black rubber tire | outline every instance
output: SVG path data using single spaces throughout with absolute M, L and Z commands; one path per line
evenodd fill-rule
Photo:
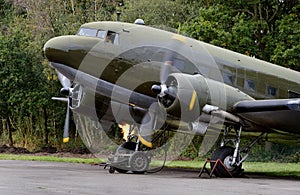
M 232 157 L 234 153 L 234 148 L 228 146 L 224 146 L 217 149 L 212 155 L 211 161 L 212 160 L 214 160 L 215 161 L 219 159 L 224 163 L 224 161 L 226 158 L 227 157 Z M 230 176 L 227 172 L 221 165 L 217 165 L 217 166 L 213 173 L 214 173 L 215 176 L 220 177 L 230 177 Z M 240 165 L 236 167 L 232 167 L 229 170 L 233 177 L 237 177 L 241 176 L 243 172 L 242 165 L 241 163 Z M 215 164 L 214 162 L 210 162 L 211 170 L 212 170 Z

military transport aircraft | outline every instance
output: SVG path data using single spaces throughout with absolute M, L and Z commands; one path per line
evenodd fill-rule
M 223 132 L 223 138 L 219 147 L 213 154 L 211 160 L 221 160 L 229 172 L 234 176 L 240 175 L 242 171 L 242 164 L 248 156 L 250 148 L 262 137 L 270 133 L 279 133 L 283 135 L 300 135 L 300 73 L 286 68 L 189 38 L 181 35 L 142 25 L 119 22 L 93 22 L 82 25 L 76 35 L 61 36 L 53 38 L 46 43 L 43 49 L 46 57 L 57 72 L 59 79 L 63 86 L 61 92 L 67 96 L 68 107 L 76 113 L 80 113 L 95 120 L 101 121 L 104 130 L 106 122 L 112 121 L 121 125 L 125 124 L 137 127 L 135 139 L 130 139 L 119 147 L 132 151 L 127 156 L 128 161 L 118 168 L 119 161 L 113 162 L 111 166 L 115 166 L 118 172 L 126 172 L 130 170 L 137 173 L 147 172 L 151 156 L 141 150 L 140 144 L 151 150 L 155 145 L 153 136 L 159 130 L 163 132 L 170 131 L 178 131 L 182 128 L 182 132 L 205 135 L 211 125 Z M 240 148 L 241 132 L 258 132 L 262 133 L 255 140 L 245 147 Z M 222 166 L 217 166 L 214 173 L 220 177 L 228 175 Z M 69 109 L 68 110 L 63 140 L 68 141 L 68 131 Z M 230 132 L 234 135 L 234 139 L 227 138 Z M 299 142 L 299 138 L 295 137 L 291 142 Z

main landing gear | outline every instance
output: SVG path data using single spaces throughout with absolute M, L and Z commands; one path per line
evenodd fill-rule
M 259 136 L 247 146 L 241 149 L 240 148 L 240 138 L 243 127 L 241 126 L 238 128 L 229 126 L 225 126 L 223 138 L 221 142 L 221 146 L 212 154 L 210 165 L 214 175 L 218 177 L 228 177 L 229 175 L 233 177 L 238 177 L 242 175 L 243 173 L 242 164 L 246 159 L 251 148 L 259 139 L 261 139 L 264 134 L 263 132 L 260 136 Z M 227 135 L 233 130 L 235 131 L 236 138 L 234 139 L 227 139 Z M 226 145 L 230 142 L 231 142 L 233 143 L 234 147 L 228 146 Z M 219 159 L 223 164 L 224 165 L 219 164 L 215 164 Z

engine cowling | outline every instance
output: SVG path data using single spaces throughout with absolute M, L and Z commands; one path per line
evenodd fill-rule
M 167 113 L 176 117 L 180 118 L 184 121 L 189 122 L 195 121 L 201 114 L 203 107 L 208 104 L 216 106 L 222 109 L 230 112 L 233 108 L 233 106 L 236 102 L 244 100 L 252 100 L 254 99 L 237 89 L 226 84 L 225 83 L 206 78 L 199 74 L 193 75 L 186 74 L 180 73 L 174 73 L 170 74 L 166 82 L 167 90 L 165 90 L 164 95 L 159 97 L 159 102 L 162 106 L 166 108 Z
M 204 77 L 200 75 L 191 75 L 179 73 L 174 73 L 169 76 L 166 82 L 167 90 L 164 96 L 161 96 L 159 99 L 160 104 L 166 108 L 167 113 L 179 118 L 184 121 L 192 121 L 196 119 L 201 113 L 201 109 L 207 102 L 209 98 L 209 93 L 207 84 Z

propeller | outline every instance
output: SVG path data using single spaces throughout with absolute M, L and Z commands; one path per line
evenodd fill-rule
M 71 97 L 70 97 L 72 93 L 71 82 L 70 80 L 58 71 L 56 71 L 58 76 L 58 78 L 60 82 L 63 87 L 61 90 L 61 93 L 64 95 L 69 96 L 66 98 L 58 98 L 54 97 L 51 99 L 67 102 L 67 108 L 65 120 L 64 126 L 63 141 L 65 143 L 69 142 L 69 131 L 70 113 L 70 107 Z
M 168 78 L 171 73 L 172 67 L 173 66 L 176 53 L 174 51 L 179 48 L 180 44 L 185 41 L 185 38 L 179 35 L 172 36 L 171 51 L 167 52 L 164 58 L 164 62 L 160 70 L 160 85 L 153 85 L 150 90 L 156 94 L 159 101 L 161 103 L 166 107 L 170 106 L 173 103 L 177 96 L 177 86 L 173 84 L 168 87 L 166 83 Z M 142 143 L 148 147 L 152 148 L 152 144 L 151 140 L 154 130 L 161 128 L 164 124 L 166 119 L 167 113 L 165 109 L 161 107 L 158 103 L 154 103 L 149 107 L 147 114 L 143 117 L 142 122 L 140 128 L 140 136 L 139 138 Z
M 170 52 L 169 51 L 164 59 L 164 63 L 161 67 L 160 72 L 160 85 L 153 85 L 151 88 L 152 92 L 153 92 L 159 96 L 159 97 L 163 97 L 165 94 L 166 91 L 167 93 L 168 87 L 166 86 L 166 82 L 169 75 L 170 75 L 171 69 L 172 68 L 175 55 L 173 51 Z
M 165 102 L 162 100 L 168 100 L 168 102 L 172 102 L 176 99 L 176 95 L 177 89 L 176 91 L 176 86 L 171 87 L 166 85 L 167 80 L 170 74 L 173 67 L 176 53 L 174 51 L 178 50 L 179 47 L 180 49 L 180 43 L 185 42 L 185 38 L 182 36 L 178 35 L 174 35 L 172 38 L 171 48 L 172 50 L 166 54 L 165 58 L 164 59 L 164 63 L 161 67 L 160 72 L 160 85 L 153 85 L 151 88 L 152 92 L 153 92 L 158 95 L 158 100 L 159 98 L 160 102 Z

